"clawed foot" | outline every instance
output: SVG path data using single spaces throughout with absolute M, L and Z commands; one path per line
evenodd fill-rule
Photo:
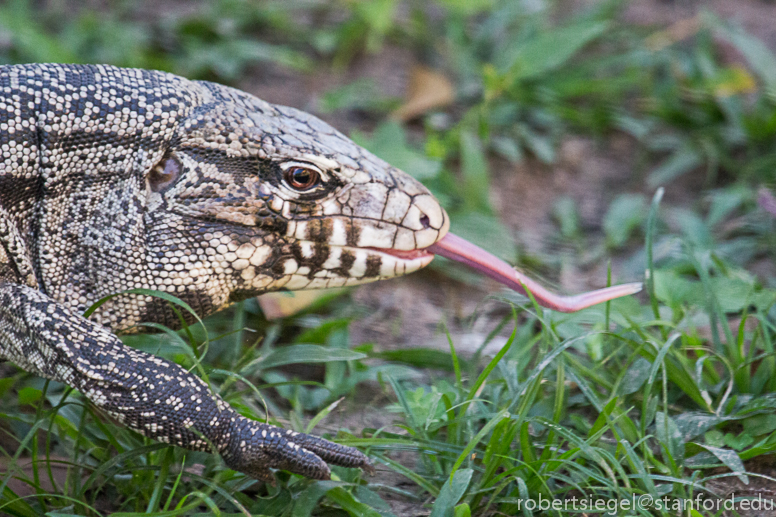
M 356 449 L 331 442 L 318 437 L 280 428 L 239 417 L 233 424 L 228 448 L 221 453 L 230 468 L 243 472 L 255 478 L 274 485 L 275 479 L 270 468 L 284 470 L 314 479 L 328 480 L 331 473 L 327 463 L 340 466 L 360 468 L 371 475 L 375 473 L 374 467 L 366 456 Z

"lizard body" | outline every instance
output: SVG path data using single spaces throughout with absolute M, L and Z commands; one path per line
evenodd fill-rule
M 181 322 L 164 300 L 144 295 L 122 295 L 105 302 L 88 320 L 80 315 L 98 299 L 136 287 L 175 294 L 203 317 L 237 300 L 279 289 L 305 289 L 355 284 L 409 273 L 426 265 L 434 256 L 424 250 L 444 237 L 450 224 L 444 210 L 421 184 L 361 148 L 319 119 L 295 109 L 272 105 L 238 90 L 208 82 L 191 81 L 166 73 L 104 66 L 52 65 L 0 66 L 0 356 L 31 372 L 69 384 L 121 422 L 151 438 L 188 448 L 220 453 L 229 467 L 271 482 L 270 468 L 284 469 L 315 478 L 329 478 L 329 463 L 372 469 L 368 459 L 357 450 L 246 419 L 211 392 L 203 381 L 169 361 L 124 346 L 115 334 L 134 331 L 142 321 L 177 327 Z

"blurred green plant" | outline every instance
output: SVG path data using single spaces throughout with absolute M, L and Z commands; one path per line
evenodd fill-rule
M 312 59 L 296 48 L 304 44 L 291 20 L 291 5 L 279 2 L 252 2 L 248 0 L 222 0 L 198 5 L 197 9 L 173 16 L 159 15 L 143 3 L 114 1 L 98 11 L 87 5 L 73 7 L 57 2 L 49 2 L 46 9 L 41 9 L 28 0 L 11 0 L 0 7 L 0 28 L 4 36 L 0 51 L 0 60 L 7 63 L 20 62 L 104 63 L 119 66 L 168 70 L 192 78 L 218 79 L 223 82 L 233 82 L 245 72 L 246 67 L 268 62 L 298 70 L 308 70 L 312 65 Z

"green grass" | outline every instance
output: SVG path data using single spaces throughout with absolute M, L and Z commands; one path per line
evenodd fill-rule
M 117 2 L 104 17 L 52 4 L 42 11 L 26 0 L 0 5 L 0 61 L 80 61 L 166 69 L 192 77 L 237 84 L 266 66 L 283 67 L 302 78 L 312 70 L 338 72 L 375 55 L 386 45 L 404 46 L 440 66 L 455 80 L 458 96 L 455 107 L 430 113 L 408 127 L 385 120 L 398 100 L 380 96 L 378 85 L 359 82 L 328 92 L 322 108 L 360 116 L 368 128 L 353 134 L 357 141 L 423 180 L 450 211 L 455 232 L 510 260 L 555 274 L 561 266 L 555 256 L 526 256 L 488 201 L 492 184 L 491 157 L 516 162 L 531 159 L 552 165 L 565 135 L 580 134 L 605 141 L 611 134 L 626 133 L 638 143 L 640 167 L 633 174 L 642 191 L 613 195 L 599 233 L 581 226 L 578 206 L 562 198 L 554 208 L 559 238 L 597 258 L 616 253 L 627 272 L 647 272 L 646 293 L 569 316 L 539 309 L 524 298 L 503 291 L 496 298 L 502 318 L 473 357 L 457 355 L 454 334 L 448 351 L 409 348 L 386 352 L 371 344 L 350 343 L 349 324 L 361 315 L 348 294 L 323 301 L 310 311 L 278 322 L 266 322 L 254 301 L 247 301 L 182 332 L 124 338 L 127 343 L 198 370 L 241 413 L 301 431 L 318 433 L 367 451 L 379 468 L 405 477 L 406 484 L 382 484 L 351 469 L 333 468 L 334 480 L 320 483 L 279 472 L 277 488 L 265 486 L 227 469 L 219 458 L 148 441 L 96 413 L 77 392 L 5 366 L 10 375 L 0 380 L 0 442 L 5 473 L 0 478 L 0 514 L 33 515 L 391 515 L 387 498 L 400 498 L 431 510 L 433 515 L 539 515 L 525 503 L 540 500 L 665 498 L 672 502 L 714 496 L 711 481 L 760 487 L 773 480 L 751 471 L 752 459 L 772 462 L 776 444 L 776 279 L 752 273 L 754 263 L 772 261 L 776 248 L 776 219 L 757 206 L 757 189 L 776 184 L 776 59 L 757 39 L 707 13 L 698 18 L 691 36 L 678 42 L 656 28 L 632 27 L 617 21 L 623 2 L 603 2 L 594 10 L 563 17 L 564 2 L 536 2 L 532 12 L 519 2 L 439 0 L 435 2 L 381 0 L 369 3 L 219 1 L 179 15 L 148 17 L 134 2 Z M 392 416 L 392 427 L 338 429 L 330 413 L 336 408 L 358 410 L 357 399 L 368 387 Z M 682 176 L 700 177 L 706 188 L 687 206 L 660 201 L 664 193 L 682 192 Z M 620 509 L 618 515 L 677 515 L 675 510 Z M 720 40 L 742 56 L 735 64 L 718 57 Z M 510 336 L 495 358 L 482 353 L 489 341 Z M 442 263 L 431 274 L 461 275 Z M 700 509 L 693 517 L 720 515 Z M 566 509 L 548 515 L 574 515 Z

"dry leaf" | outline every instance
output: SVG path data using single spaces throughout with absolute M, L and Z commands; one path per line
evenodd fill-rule
M 679 20 L 667 28 L 654 33 L 645 39 L 645 46 L 652 51 L 658 51 L 694 35 L 701 29 L 701 19 L 699 15 L 693 16 L 695 17 Z
M 405 122 L 436 108 L 444 107 L 452 103 L 456 97 L 453 85 L 445 76 L 438 72 L 416 64 L 411 71 L 407 99 L 404 104 L 390 115 L 393 119 Z
M 317 301 L 325 297 L 329 297 L 336 293 L 344 291 L 344 288 L 326 289 L 289 292 L 274 292 L 258 296 L 257 300 L 265 316 L 269 320 L 273 320 L 291 316 L 300 312 L 314 304 Z

